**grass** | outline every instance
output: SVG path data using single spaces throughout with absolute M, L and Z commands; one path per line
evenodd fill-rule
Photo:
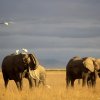
M 14 82 L 15 81 L 9 81 L 8 87 L 5 91 L 4 84 L 1 72 L 0 73 L 0 100 L 100 100 L 100 80 L 98 77 L 97 82 L 96 88 L 90 88 L 90 89 L 86 87 L 84 88 L 82 88 L 81 83 L 79 86 L 77 80 L 75 83 L 75 87 L 73 90 L 72 88 L 66 89 L 65 78 L 65 71 L 47 71 L 47 84 L 50 85 L 50 88 L 45 87 L 41 86 L 38 88 L 33 88 L 30 90 L 28 85 L 28 81 L 26 79 L 22 80 L 24 81 L 23 84 L 23 90 L 20 92 L 18 91 L 16 86 Z

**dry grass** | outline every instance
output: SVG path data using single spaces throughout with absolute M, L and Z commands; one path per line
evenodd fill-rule
M 45 87 L 41 86 L 38 88 L 34 88 L 31 90 L 29 89 L 28 82 L 25 78 L 24 81 L 24 83 L 23 90 L 20 92 L 19 93 L 14 82 L 13 81 L 9 81 L 8 88 L 9 89 L 5 90 L 4 85 L 3 78 L 2 80 L 2 75 L 0 72 L 0 100 L 100 100 L 100 79 L 97 80 L 97 85 L 95 89 L 82 88 L 80 84 L 79 86 L 76 80 L 75 87 L 74 89 L 69 88 L 71 89 L 66 89 L 65 80 L 65 71 L 47 71 L 47 84 L 51 86 L 51 88 L 50 89 Z

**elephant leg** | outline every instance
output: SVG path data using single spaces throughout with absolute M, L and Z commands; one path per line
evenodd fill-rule
M 34 79 L 35 86 L 36 88 L 36 79 Z
M 91 87 L 95 87 L 95 83 L 96 84 L 94 80 L 92 78 L 91 83 Z
M 82 75 L 82 85 L 83 87 L 87 85 L 86 84 L 88 79 L 88 73 L 85 73 L 85 71 Z
M 70 77 L 67 77 L 66 80 L 66 87 L 68 88 L 70 84 L 71 81 Z
M 15 79 L 14 80 L 18 89 L 18 90 L 22 90 L 23 83 L 22 78 L 22 73 L 17 74 L 15 75 Z
M 20 84 L 20 88 L 22 91 L 23 83 L 23 74 L 20 74 L 20 82 L 19 80 Z
M 22 90 L 22 80 L 14 80 L 18 89 L 18 90 Z
M 29 83 L 29 87 L 32 88 L 33 86 L 33 80 L 32 79 L 28 79 Z
M 44 86 L 46 86 L 46 75 L 44 73 L 40 75 L 39 81 L 39 85 L 42 84 Z
M 87 82 L 87 86 L 90 87 L 92 86 L 92 82 L 91 79 L 88 79 Z
M 19 91 L 20 89 L 20 82 L 19 81 L 15 81 L 16 85 L 18 89 Z
M 23 85 L 23 80 L 21 78 L 20 83 L 20 88 L 22 91 Z
M 96 83 L 97 82 L 93 79 L 91 79 L 87 81 L 88 88 L 89 87 L 95 87 Z
M 94 74 L 93 77 L 91 79 L 92 87 L 95 87 L 96 83 L 96 78 Z
M 39 80 L 38 84 L 40 85 L 41 84 L 44 86 L 46 86 L 46 80 L 45 79 L 43 80 Z
M 33 80 L 29 75 L 27 78 L 29 82 L 29 87 L 32 88 L 33 86 Z
M 95 80 L 92 84 L 92 87 L 95 87 L 96 86 L 96 82 Z
M 7 76 L 3 74 L 4 81 L 5 87 L 6 88 L 7 88 L 8 82 L 9 81 L 7 77 L 5 77 Z
M 71 82 L 71 86 L 74 87 L 74 83 L 75 79 L 72 79 Z
M 83 78 L 82 82 L 83 80 L 82 84 L 82 87 L 86 86 L 87 79 L 85 78 Z
M 94 84 L 94 80 L 92 75 L 90 74 L 87 80 L 87 85 L 90 89 L 91 86 L 92 88 Z
M 78 79 L 78 83 L 80 86 L 81 82 L 81 81 L 82 80 Z
M 8 79 L 6 79 L 4 80 L 5 84 L 5 88 L 7 88 L 8 83 Z
M 37 79 L 35 79 L 35 86 L 38 87 L 39 87 L 39 80 Z
M 43 86 L 46 86 L 46 80 L 43 80 L 42 82 Z
M 25 78 L 28 79 L 29 84 L 29 88 L 32 88 L 33 87 L 33 83 L 36 83 L 32 81 L 34 81 L 34 80 L 30 75 L 28 72 L 26 73 L 25 74 Z

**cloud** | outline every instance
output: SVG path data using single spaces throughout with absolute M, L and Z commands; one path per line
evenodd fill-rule
M 98 20 L 100 19 L 99 17 L 100 15 L 100 2 L 97 0 L 93 1 L 93 0 L 92 1 L 88 0 L 89 1 L 85 0 L 84 1 L 76 0 L 61 0 L 63 1 L 59 0 L 39 0 L 35 1 L 31 0 L 20 0 L 22 1 L 16 0 L 18 1 L 12 0 L 8 0 L 10 1 L 1 1 L 0 6 L 0 12 L 1 16 L 4 16 L 5 18 L 10 17 L 8 18 L 14 17 L 18 19 L 22 18 L 23 20 L 24 18 L 29 19 L 35 17 L 41 17 L 39 18 L 44 17 L 42 18 L 47 17 L 64 17 L 68 19 L 94 19 L 94 18 Z
M 14 23 L 9 23 L 9 25 L 7 26 L 0 25 L 0 59 L 4 57 L 4 56 L 13 52 L 17 49 L 26 48 L 30 51 L 34 50 L 36 54 L 40 60 L 44 65 L 51 66 L 49 65 L 61 66 L 61 65 L 65 66 L 67 61 L 72 57 L 76 55 L 85 56 L 93 56 L 98 57 L 100 46 L 100 1 L 98 0 L 46 0 L 11 0 L 7 1 L 3 0 L 4 1 L 0 1 L 0 21 L 7 21 L 7 22 L 11 21 Z
M 83 38 L 68 38 L 70 37 L 66 38 L 56 37 L 51 36 L 53 37 L 45 36 L 23 36 L 25 35 L 19 36 L 21 35 L 16 36 L 12 35 L 13 36 L 1 37 L 0 38 L 0 44 L 1 48 L 9 48 L 7 49 L 13 48 L 11 49 L 18 48 L 24 48 L 22 47 L 31 48 L 72 48 L 70 47 L 77 48 L 99 48 L 100 46 L 99 42 L 100 38 L 99 37 Z
M 65 37 L 81 38 L 98 37 L 100 36 L 99 31 L 100 33 L 100 20 L 99 15 L 100 17 L 100 12 L 99 7 L 100 9 L 100 3 L 98 0 L 94 1 L 86 0 L 82 1 L 78 0 L 61 0 L 63 1 L 57 0 L 39 0 L 35 1 L 31 0 L 27 1 L 28 0 L 14 1 L 16 0 L 12 0 L 8 1 L 1 1 L 0 6 L 0 10 L 1 18 L 5 20 L 6 19 L 13 19 L 14 23 L 9 25 L 8 27 L 0 27 L 0 36 L 18 35 L 35 36 L 43 36 L 58 37 L 67 38 Z
M 67 37 L 71 38 L 69 37 L 76 38 L 83 38 L 98 37 L 100 36 L 99 31 L 100 33 L 100 22 L 93 20 L 94 21 L 80 20 L 82 21 L 78 20 L 74 21 L 73 19 L 73 21 L 69 20 L 69 22 L 67 19 L 57 18 L 59 19 L 51 18 L 47 18 L 41 19 L 43 18 L 38 18 L 25 21 L 27 20 L 23 20 L 19 22 L 15 21 L 12 25 L 12 23 L 7 27 L 3 27 L 5 26 L 1 27 L 0 37 L 1 36 L 17 35 L 30 36 L 43 36 L 58 37 L 69 38 Z

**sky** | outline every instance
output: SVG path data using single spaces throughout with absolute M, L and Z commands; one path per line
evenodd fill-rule
M 16 49 L 20 49 L 20 53 L 22 48 L 27 48 L 30 53 L 34 52 L 38 59 L 41 65 L 45 66 L 47 68 L 65 68 L 69 60 L 74 56 L 78 56 L 83 57 L 90 56 L 98 58 L 100 58 L 100 0 L 0 0 L 0 23 L 7 21 L 9 24 L 8 26 L 1 24 L 0 25 L 0 64 L 5 56 L 15 52 Z

